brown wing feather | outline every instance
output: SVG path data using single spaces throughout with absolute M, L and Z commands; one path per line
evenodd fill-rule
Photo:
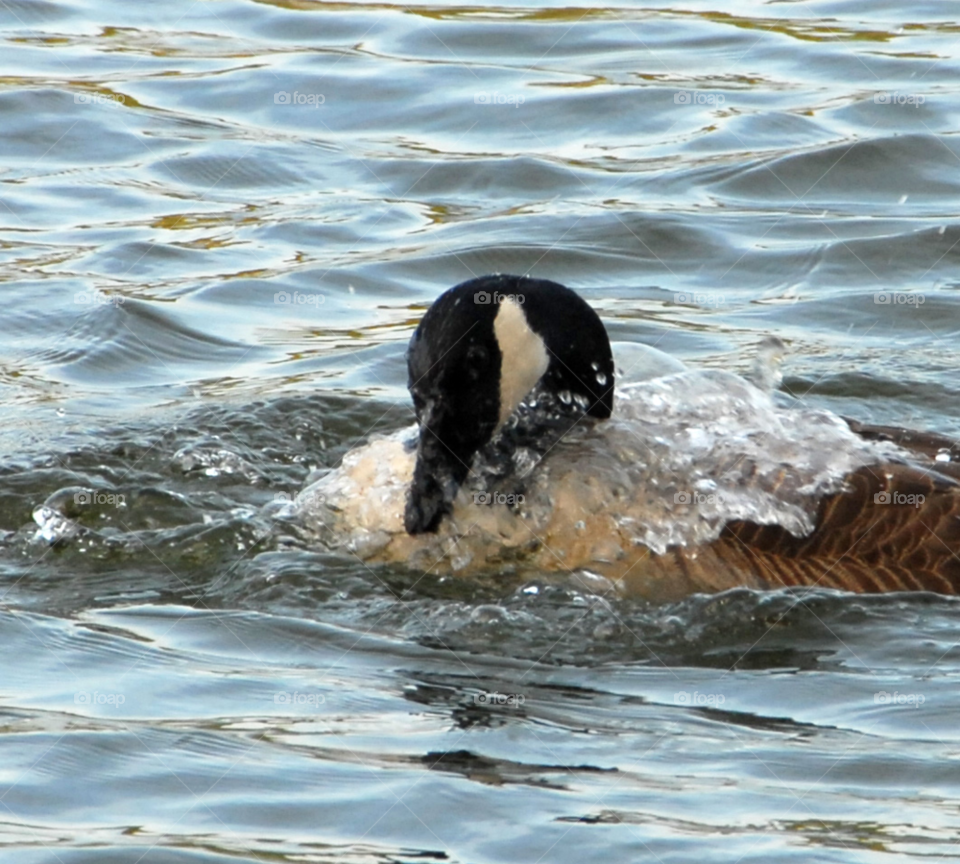
M 738 522 L 729 524 L 716 545 L 740 549 L 769 584 L 812 585 L 862 592 L 925 590 L 948 594 L 960 594 L 960 478 L 960 444 L 942 437 L 893 427 L 868 425 L 848 420 L 852 430 L 870 440 L 888 440 L 917 454 L 916 464 L 884 464 L 860 469 L 848 477 L 848 490 L 824 499 L 820 504 L 816 530 L 806 538 L 797 538 L 778 527 Z M 950 456 L 950 461 L 933 461 L 938 454 Z
M 777 526 L 761 526 L 743 522 L 730 523 L 716 544 L 741 548 L 769 584 L 811 585 L 855 591 L 927 590 L 950 594 L 960 592 L 960 483 L 946 475 L 915 465 L 886 464 L 857 470 L 847 478 L 849 490 L 823 499 L 820 505 L 816 529 L 809 537 L 797 538 Z
M 960 444 L 934 435 L 887 427 L 867 426 L 850 421 L 851 429 L 867 438 L 892 441 L 917 455 L 913 464 L 888 463 L 863 468 L 847 476 L 847 490 L 824 498 L 819 505 L 816 529 L 807 537 L 797 538 L 779 526 L 764 526 L 744 521 L 728 523 L 719 539 L 705 547 L 672 550 L 661 556 L 648 554 L 633 561 L 621 576 L 625 589 L 655 599 L 672 599 L 696 591 L 716 591 L 743 585 L 755 587 L 815 586 L 860 592 L 921 590 L 960 595 Z M 949 453 L 950 462 L 933 461 L 936 454 Z

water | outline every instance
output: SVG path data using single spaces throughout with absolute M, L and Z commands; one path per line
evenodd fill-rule
M 603 570 L 615 580 L 637 568 L 650 552 L 663 556 L 672 547 L 697 547 L 717 539 L 726 525 L 739 519 L 762 525 L 778 525 L 800 538 L 815 530 L 819 500 L 842 489 L 847 475 L 865 465 L 910 459 L 910 454 L 888 442 L 865 441 L 832 412 L 800 408 L 787 397 L 765 393 L 735 374 L 713 370 L 690 370 L 618 387 L 613 417 L 596 426 L 585 421 L 558 441 L 549 439 L 538 451 L 522 445 L 504 455 L 497 447 L 484 448 L 474 460 L 471 473 L 436 533 L 408 536 L 403 523 L 404 505 L 413 479 L 418 429 L 416 423 L 352 449 L 338 466 L 307 486 L 293 502 L 282 501 L 274 514 L 296 520 L 328 546 L 342 548 L 365 561 L 401 561 L 418 570 L 465 572 L 502 567 L 505 555 L 545 571 Z M 58 510 L 51 510 L 53 535 L 74 529 Z
M 737 591 L 660 606 L 608 595 L 604 585 L 494 572 L 466 580 L 379 566 L 309 547 L 266 507 L 376 431 L 390 432 L 410 423 L 402 351 L 420 313 L 443 288 L 483 272 L 529 272 L 576 287 L 601 314 L 614 340 L 649 342 L 696 367 L 748 371 L 754 345 L 773 332 L 789 346 L 783 387 L 811 408 L 957 436 L 958 81 L 957 27 L 944 3 L 748 3 L 659 7 L 415 6 L 274 2 L 127 4 L 31 1 L 0 6 L 0 271 L 4 305 L 0 321 L 0 629 L 0 840 L 4 862 L 424 861 L 824 861 L 957 860 L 959 612 L 948 597 Z M 78 534 L 64 545 L 38 542 L 33 512 L 44 503 L 70 511 Z

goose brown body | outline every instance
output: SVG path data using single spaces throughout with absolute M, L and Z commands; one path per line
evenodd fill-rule
M 847 477 L 848 490 L 826 498 L 820 503 L 816 530 L 808 537 L 797 538 L 775 526 L 758 526 L 747 523 L 730 523 L 718 542 L 717 553 L 721 560 L 741 550 L 764 581 L 772 585 L 811 585 L 863 592 L 923 590 L 949 594 L 960 593 L 960 463 L 933 460 L 937 452 L 957 459 L 960 449 L 955 443 L 928 434 L 852 423 L 854 429 L 866 437 L 882 437 L 915 451 L 916 464 L 886 464 L 861 468 Z
M 867 593 L 902 591 L 929 591 L 944 594 L 960 594 L 960 462 L 934 461 L 937 454 L 960 458 L 960 444 L 933 435 L 890 427 L 868 426 L 851 421 L 851 428 L 868 439 L 883 438 L 915 452 L 915 464 L 888 463 L 862 467 L 846 477 L 844 490 L 820 500 L 815 531 L 804 537 L 795 536 L 780 526 L 738 521 L 728 523 L 717 541 L 693 549 L 678 547 L 663 555 L 645 554 L 623 569 L 619 578 L 627 592 L 663 600 L 676 598 L 698 591 L 713 592 L 739 586 L 763 588 L 807 586 Z M 893 503 L 900 499 L 915 503 Z

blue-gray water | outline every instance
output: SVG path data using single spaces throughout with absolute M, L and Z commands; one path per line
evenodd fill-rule
M 409 423 L 403 350 L 419 314 L 444 287 L 485 272 L 527 272 L 575 286 L 601 313 L 613 339 L 647 341 L 693 364 L 743 370 L 759 337 L 774 332 L 790 344 L 786 389 L 847 416 L 958 435 L 960 33 L 953 4 L 940 2 L 698 3 L 668 6 L 404 6 L 300 0 L 145 3 L 3 0 L 0 18 L 0 854 L 8 862 L 676 862 L 960 860 L 959 609 L 953 600 L 923 595 L 877 597 L 742 591 L 658 608 L 523 576 L 447 581 L 309 549 L 260 510 L 377 429 Z M 38 538 L 32 512 L 48 500 L 81 526 L 72 541 L 52 547 Z

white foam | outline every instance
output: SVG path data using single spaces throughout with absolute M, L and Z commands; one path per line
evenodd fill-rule
M 300 493 L 300 515 L 325 543 L 348 550 L 365 559 L 400 561 L 419 568 L 459 569 L 492 566 L 537 547 L 531 563 L 550 569 L 606 563 L 622 558 L 625 548 L 642 545 L 659 554 L 673 546 L 694 546 L 715 539 L 728 521 L 740 519 L 780 525 L 799 537 L 813 530 L 818 499 L 841 489 L 844 476 L 859 467 L 903 455 L 894 445 L 865 441 L 853 433 L 842 419 L 825 410 L 777 407 L 769 395 L 732 373 L 697 369 L 628 385 L 618 389 L 614 417 L 588 430 L 578 430 L 560 442 L 523 482 L 524 503 L 518 507 L 474 503 L 476 488 L 466 483 L 437 535 L 408 536 L 403 529 L 403 509 L 413 469 L 416 426 L 376 439 L 346 455 L 342 465 Z

